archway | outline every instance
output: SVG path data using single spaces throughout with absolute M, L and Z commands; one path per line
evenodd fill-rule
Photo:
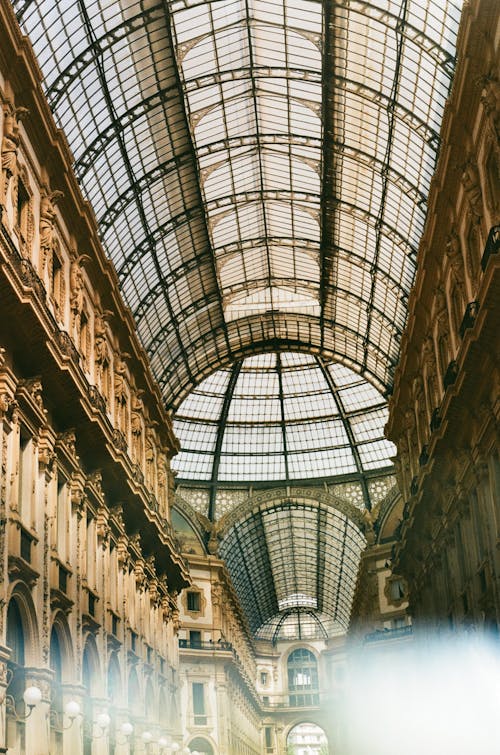
M 55 626 L 53 626 L 50 639 L 50 666 L 53 674 L 50 725 L 50 730 L 51 752 L 58 753 L 62 753 L 63 734 L 62 730 L 63 720 L 63 700 L 62 689 L 63 667 L 62 653 L 57 630 Z
M 196 752 L 200 755 L 213 755 L 214 751 L 212 745 L 205 738 L 201 737 L 197 737 L 189 743 L 189 748 L 192 753 Z
M 21 751 L 25 740 L 25 726 L 22 716 L 24 712 L 23 694 L 25 687 L 25 653 L 26 637 L 25 627 L 19 604 L 13 597 L 9 604 L 7 614 L 7 630 L 6 637 L 7 645 L 10 650 L 10 658 L 8 664 L 8 679 L 7 694 L 13 698 L 17 712 L 21 715 L 18 721 L 9 707 L 7 710 L 7 745 L 15 751 Z
M 289 704 L 293 707 L 311 705 L 317 705 L 319 702 L 319 690 L 317 660 L 313 652 L 305 648 L 297 648 L 290 653 L 287 662 L 288 685 L 289 697 Z
M 88 635 L 84 647 L 82 663 L 82 682 L 86 692 L 84 700 L 83 712 L 85 722 L 83 738 L 83 755 L 92 755 L 92 723 L 94 718 L 93 705 L 93 697 L 97 695 L 101 694 L 102 685 L 101 668 L 95 639 L 92 635 Z
M 293 727 L 289 732 L 287 738 L 287 755 L 329 755 L 328 741 L 325 733 L 321 727 L 314 723 L 310 722 L 303 722 Z

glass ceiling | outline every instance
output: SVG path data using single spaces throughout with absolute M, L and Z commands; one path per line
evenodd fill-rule
M 115 265 L 122 290 L 168 406 L 175 408 L 204 377 L 250 354 L 270 350 L 310 350 L 350 366 L 383 391 L 390 390 L 426 208 L 426 198 L 437 155 L 441 119 L 454 68 L 455 45 L 461 5 L 460 0 L 339 0 L 335 3 L 300 0 L 13 0 L 14 9 L 38 56 L 48 100 L 73 152 L 78 179 L 96 214 L 103 243 Z
M 382 438 L 386 407 L 380 395 L 390 393 L 427 206 L 426 200 L 438 153 L 440 125 L 453 74 L 456 42 L 462 0 L 167 0 L 12 0 L 14 10 L 38 57 L 48 101 L 71 146 L 77 178 L 96 215 L 103 245 L 116 268 L 120 285 L 168 408 L 177 409 L 176 428 L 184 447 L 178 462 L 179 476 L 211 483 L 210 519 L 214 517 L 215 486 L 219 480 L 295 480 L 353 474 L 363 480 L 370 470 L 385 467 L 393 450 Z M 352 521 L 333 509 L 290 501 L 253 514 L 230 529 L 220 545 L 254 631 L 287 614 L 290 627 L 304 610 L 325 616 L 346 629 L 364 537 Z M 290 352 L 315 354 L 304 359 Z M 365 505 L 371 505 L 365 484 Z
M 279 637 L 282 628 L 282 638 L 293 638 L 292 631 L 307 631 L 305 623 L 298 620 L 303 613 L 315 616 L 327 634 L 336 634 L 347 631 L 361 555 L 366 545 L 366 540 L 355 523 L 337 509 L 312 501 L 307 502 L 291 499 L 264 505 L 253 510 L 248 517 L 232 526 L 222 539 L 219 551 L 227 566 L 252 630 L 260 637 Z
M 391 469 L 396 447 L 383 437 L 387 414 L 386 401 L 372 385 L 344 365 L 325 361 L 318 356 L 287 352 L 263 354 L 238 361 L 232 367 L 219 370 L 206 379 L 184 400 L 174 416 L 174 430 L 181 443 L 181 452 L 171 461 L 180 482 L 190 480 L 222 485 L 232 482 L 310 481 L 347 475 L 363 480 L 367 472 Z

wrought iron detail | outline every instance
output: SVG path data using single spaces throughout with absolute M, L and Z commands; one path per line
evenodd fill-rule
M 441 418 L 440 409 L 438 406 L 432 413 L 431 417 L 430 428 L 432 432 L 438 430 L 441 424 Z
M 106 411 L 106 403 L 104 399 L 99 391 L 96 386 L 89 386 L 88 393 L 89 400 L 92 406 L 96 409 L 103 413 L 107 412 Z
M 478 300 L 473 301 L 468 303 L 464 315 L 462 322 L 459 329 L 459 334 L 461 338 L 463 338 L 467 329 L 472 328 L 474 324 L 478 314 L 480 306 Z
M 483 271 L 485 271 L 490 257 L 493 255 L 498 253 L 500 249 L 500 225 L 496 225 L 491 228 L 487 239 L 484 251 L 481 262 L 481 266 Z
M 449 364 L 443 379 L 443 385 L 445 391 L 449 386 L 454 384 L 458 375 L 458 365 L 456 361 L 452 360 Z
M 420 466 L 424 466 L 428 462 L 429 458 L 428 451 L 428 446 L 424 445 L 421 450 L 421 452 L 419 458 L 419 464 Z
M 127 452 L 128 446 L 126 439 L 123 433 L 117 429 L 113 429 L 112 440 L 113 444 L 119 451 Z

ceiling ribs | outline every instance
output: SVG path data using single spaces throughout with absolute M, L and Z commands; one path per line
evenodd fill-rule
M 106 76 L 100 50 L 95 37 L 91 21 L 86 8 L 84 0 L 78 0 L 78 5 L 83 21 L 87 38 L 91 46 L 94 46 L 94 58 L 105 101 L 113 124 L 117 124 L 117 116 L 112 97 L 108 87 Z M 116 128 L 116 139 L 129 180 L 132 185 L 136 185 L 136 178 L 130 162 L 126 146 L 120 132 Z M 141 195 L 136 191 L 133 196 L 146 237 L 151 234 L 143 205 Z M 153 260 L 158 279 L 162 280 L 163 275 L 162 270 L 155 253 L 152 251 Z M 180 347 L 182 348 L 182 339 L 177 325 L 172 321 L 173 328 Z M 165 299 L 171 319 L 174 320 L 174 313 L 167 295 Z M 190 379 L 194 380 L 188 363 L 186 363 L 186 371 Z
M 208 517 L 211 521 L 215 520 L 216 495 L 217 491 L 218 475 L 220 463 L 220 458 L 226 425 L 228 415 L 235 388 L 241 370 L 242 360 L 236 362 L 232 368 L 228 385 L 224 397 L 218 424 L 216 442 L 214 453 L 214 460 L 211 478 Z
M 360 480 L 363 492 L 364 503 L 367 509 L 371 511 L 371 502 L 367 485 L 363 472 L 363 467 L 358 448 L 356 439 L 352 430 L 350 423 L 349 418 L 346 414 L 342 401 L 339 395 L 338 389 L 333 380 L 329 370 L 322 358 L 317 357 L 318 364 L 331 391 L 334 400 L 343 423 L 350 444 L 357 469 L 360 475 Z

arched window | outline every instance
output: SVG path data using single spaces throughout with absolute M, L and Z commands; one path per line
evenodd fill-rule
M 57 631 L 53 626 L 50 641 L 50 666 L 53 673 L 53 682 L 52 686 L 50 727 L 51 751 L 55 755 L 62 753 L 63 741 L 63 735 L 62 731 L 63 719 L 62 678 L 62 658 L 60 645 Z
M 21 716 L 24 712 L 23 694 L 25 687 L 25 633 L 20 609 L 17 600 L 11 598 L 7 614 L 7 645 L 11 652 L 8 666 L 10 679 L 7 689 L 7 694 L 13 697 L 17 711 Z M 25 751 L 25 729 L 24 720 L 17 721 L 8 708 L 7 715 L 7 744 L 10 751 L 21 753 Z
M 128 692 L 128 705 L 131 716 L 136 717 L 141 717 L 143 713 L 142 697 L 140 693 L 140 686 L 136 670 L 132 668 L 129 675 Z
M 211 744 L 207 740 L 202 737 L 197 737 L 189 743 L 189 748 L 191 752 L 197 752 L 201 755 L 213 755 L 213 749 Z
M 82 671 L 82 681 L 85 688 L 85 693 L 83 714 L 85 723 L 83 741 L 84 745 L 83 750 L 83 755 L 92 755 L 92 735 L 94 715 L 93 710 L 93 697 L 100 691 L 100 672 L 98 655 L 94 637 L 90 635 L 86 641 L 83 654 Z
M 289 655 L 287 663 L 288 679 L 289 703 L 291 707 L 314 705 L 319 705 L 318 682 L 318 674 L 316 658 L 312 652 L 305 648 L 298 648 Z
M 108 696 L 110 700 L 110 704 L 113 706 L 119 706 L 122 699 L 122 689 L 121 676 L 118 658 L 116 653 L 112 653 L 109 660 L 108 671 Z
M 122 702 L 123 696 L 122 684 L 120 668 L 117 654 L 115 652 L 110 655 L 108 669 L 107 690 L 111 708 L 114 710 L 120 706 Z M 109 731 L 109 749 L 110 755 L 114 755 L 116 747 L 115 715 L 111 715 L 111 725 Z
M 293 727 L 288 734 L 287 739 L 287 752 L 293 753 L 297 755 L 302 755 L 306 753 L 309 755 L 325 755 L 329 752 L 328 745 L 328 741 L 324 731 L 318 725 L 308 722 L 304 722 Z

